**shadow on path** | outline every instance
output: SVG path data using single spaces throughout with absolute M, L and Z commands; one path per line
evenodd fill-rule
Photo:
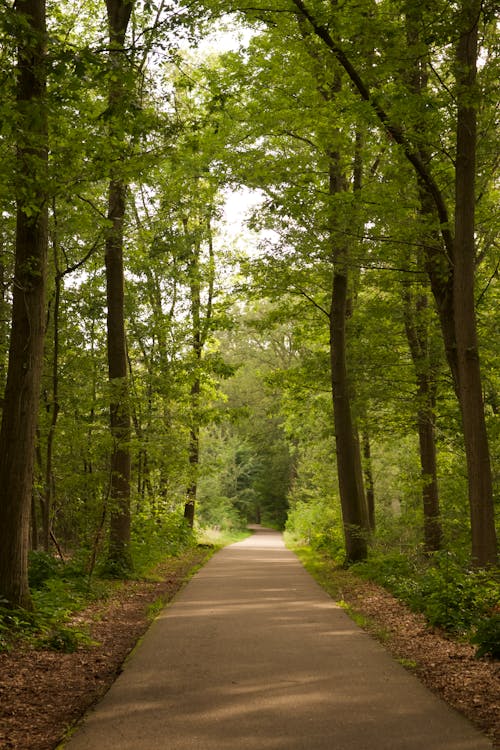
M 256 527 L 252 537 L 222 550 L 204 567 L 153 624 L 114 685 L 66 746 L 67 750 L 295 750 L 486 750 L 492 743 L 396 663 L 376 642 L 358 628 L 304 570 L 293 553 L 285 549 L 280 533 Z

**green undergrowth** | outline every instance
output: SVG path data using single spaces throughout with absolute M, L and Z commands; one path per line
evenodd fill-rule
M 92 641 L 87 630 L 70 623 L 75 614 L 94 602 L 104 602 L 120 589 L 126 581 L 107 575 L 104 562 L 99 561 L 89 576 L 89 551 L 81 550 L 64 562 L 51 554 L 39 551 L 30 553 L 29 576 L 33 610 L 13 609 L 0 599 L 0 651 L 9 651 L 21 640 L 28 643 L 34 648 L 47 649 L 68 653 L 73 652 L 81 645 L 91 645 Z M 214 552 L 229 543 L 244 538 L 245 534 L 217 535 L 212 539 L 206 534 L 195 535 L 192 531 L 181 525 L 177 536 L 172 529 L 148 528 L 143 523 L 140 533 L 135 528 L 132 546 L 133 562 L 133 576 L 128 575 L 125 580 L 148 581 L 161 581 L 164 577 L 172 574 L 172 560 L 185 563 L 190 571 L 182 576 L 184 581 L 199 569 Z M 148 616 L 152 619 L 165 604 L 165 599 L 161 597 L 148 606 Z
M 247 530 L 231 530 L 208 527 L 204 527 L 197 530 L 197 535 L 198 543 L 210 547 L 215 547 L 216 549 L 220 549 L 230 544 L 242 541 L 250 536 L 251 532 Z
M 500 658 L 500 590 L 498 570 L 474 570 L 456 555 L 449 552 L 436 554 L 429 559 L 408 556 L 403 554 L 374 552 L 366 562 L 354 564 L 347 570 L 323 551 L 318 551 L 308 547 L 300 547 L 290 544 L 306 568 L 332 597 L 340 602 L 344 600 L 343 589 L 348 587 L 351 591 L 359 580 L 370 580 L 380 585 L 409 606 L 411 610 L 422 613 L 430 624 L 441 629 L 453 637 L 473 643 L 478 657 Z

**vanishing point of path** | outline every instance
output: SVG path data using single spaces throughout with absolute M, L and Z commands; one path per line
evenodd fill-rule
M 366 633 L 359 629 L 305 571 L 294 554 L 285 549 L 280 534 L 262 529 L 246 540 L 219 551 L 155 621 L 105 697 L 64 747 L 68 750 L 484 750 L 493 746 L 472 725 L 419 683 Z

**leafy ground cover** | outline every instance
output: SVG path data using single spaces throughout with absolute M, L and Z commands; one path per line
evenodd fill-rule
M 412 671 L 425 685 L 438 694 L 453 707 L 465 715 L 492 739 L 494 748 L 500 748 L 500 662 L 484 655 L 478 655 L 477 647 L 458 635 L 431 624 L 421 612 L 416 612 L 381 585 L 351 570 L 342 569 L 334 560 L 309 548 L 295 548 L 296 552 L 307 569 L 335 600 L 341 603 L 353 619 L 381 642 L 404 666 Z

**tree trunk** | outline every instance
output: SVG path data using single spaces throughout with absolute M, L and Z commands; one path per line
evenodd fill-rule
M 455 190 L 455 218 L 454 291 L 455 332 L 457 348 L 459 375 L 459 392 L 467 461 L 469 489 L 469 499 L 472 535 L 472 555 L 474 564 L 481 566 L 495 565 L 497 561 L 497 545 L 494 516 L 492 480 L 488 441 L 485 420 L 477 337 L 474 290 L 475 265 L 475 189 L 476 155 L 476 77 L 478 22 L 480 11 L 480 1 L 470 0 L 464 3 L 464 26 L 458 42 L 456 55 L 457 109 L 457 144 Z
M 419 440 L 419 450 L 421 469 L 423 509 L 424 517 L 424 540 L 426 552 L 430 553 L 440 549 L 442 538 L 437 476 L 437 458 L 435 438 L 435 381 L 430 354 L 429 335 L 427 319 L 428 313 L 428 300 L 424 290 L 420 291 L 414 298 L 407 285 L 403 289 L 404 317 L 406 334 L 415 372 L 416 386 L 417 421 Z
M 366 489 L 366 499 L 370 532 L 375 532 L 376 526 L 375 501 L 375 495 L 374 484 L 371 460 L 371 450 L 370 437 L 367 429 L 365 429 L 362 434 L 362 439 L 364 466 L 364 477 Z
M 192 529 L 194 525 L 197 491 L 197 480 L 196 475 L 199 463 L 199 427 L 191 428 L 190 434 L 189 449 L 189 459 L 190 471 L 193 478 L 190 483 L 187 490 L 186 502 L 184 508 L 184 518 Z
M 109 190 L 109 206 L 108 217 L 114 224 L 106 240 L 107 326 L 107 343 L 109 379 L 111 396 L 110 403 L 110 425 L 112 440 L 110 495 L 110 530 L 108 560 L 110 567 L 126 573 L 132 566 L 130 554 L 130 483 L 131 469 L 130 452 L 131 422 L 130 418 L 124 311 L 123 234 L 123 221 L 125 213 L 126 188 L 120 180 L 111 182 Z
M 131 426 L 125 328 L 124 293 L 123 244 L 127 186 L 118 174 L 112 172 L 108 194 L 108 220 L 111 225 L 106 238 L 105 252 L 107 299 L 107 343 L 110 392 L 110 427 L 112 439 L 110 495 L 110 528 L 108 558 L 109 569 L 126 575 L 132 568 L 130 549 L 131 516 L 130 511 L 130 481 L 131 471 L 130 448 Z M 106 0 L 110 45 L 110 77 L 108 97 L 110 116 L 110 136 L 119 142 L 123 127 L 123 102 L 126 98 L 124 42 L 133 4 L 132 0 Z
M 338 220 L 337 215 L 332 215 L 330 230 L 331 256 L 333 269 L 332 294 L 329 315 L 331 376 L 335 431 L 338 479 L 346 550 L 346 563 L 367 559 L 370 529 L 364 489 L 361 453 L 357 427 L 352 413 L 350 385 L 347 368 L 347 347 L 346 334 L 348 311 L 348 248 L 343 237 L 339 240 L 336 232 Z M 333 197 L 347 190 L 347 184 L 341 168 L 340 155 L 335 149 L 328 152 L 329 160 L 329 196 Z M 361 184 L 361 164 L 359 158 L 360 139 L 356 138 L 354 174 L 355 189 L 358 193 Z M 332 96 L 341 90 L 341 76 L 337 75 L 331 89 Z
M 433 385 L 426 373 L 417 378 L 418 422 L 419 446 L 422 482 L 422 492 L 424 519 L 424 539 L 426 552 L 431 553 L 437 551 L 441 548 L 442 534 L 440 519 L 440 508 L 437 477 L 437 461 L 434 420 L 435 414 L 435 405 L 433 391 Z
M 192 331 L 192 348 L 194 364 L 194 378 L 190 391 L 192 416 L 191 421 L 189 447 L 189 460 L 191 481 L 187 490 L 187 497 L 184 510 L 184 517 L 191 528 L 194 524 L 200 448 L 200 418 L 201 368 L 203 352 L 212 319 L 212 310 L 215 274 L 214 254 L 211 221 L 211 212 L 209 207 L 208 216 L 200 219 L 200 230 L 205 228 L 209 255 L 207 286 L 207 299 L 205 307 L 205 313 L 202 317 L 201 280 L 201 248 L 197 238 L 193 242 L 188 270 L 190 290 L 190 300 Z M 183 219 L 185 237 L 189 242 L 188 221 Z
M 333 290 L 330 314 L 330 353 L 338 477 L 346 550 L 346 561 L 350 563 L 365 559 L 367 555 L 367 540 L 369 528 L 362 478 L 359 468 L 361 464 L 359 443 L 355 440 L 355 431 L 350 402 L 346 360 L 346 334 L 347 274 L 334 270 Z
M 15 7 L 17 15 L 30 29 L 24 33 L 18 49 L 18 134 L 16 199 L 17 203 L 16 251 L 12 307 L 12 320 L 5 400 L 0 433 L 0 593 L 11 605 L 29 608 L 31 604 L 27 570 L 36 430 L 43 356 L 47 251 L 47 205 L 45 192 L 47 181 L 47 119 L 45 105 L 45 40 L 46 28 L 44 0 L 17 0 Z
M 53 319 L 53 345 L 52 368 L 52 394 L 51 403 L 46 404 L 50 414 L 50 418 L 45 455 L 44 496 L 42 506 L 42 515 L 43 545 L 44 550 L 48 552 L 50 548 L 51 517 L 55 486 L 53 470 L 53 449 L 59 410 L 59 325 L 62 277 L 58 269 L 57 254 L 57 239 L 54 240 L 55 279 Z

